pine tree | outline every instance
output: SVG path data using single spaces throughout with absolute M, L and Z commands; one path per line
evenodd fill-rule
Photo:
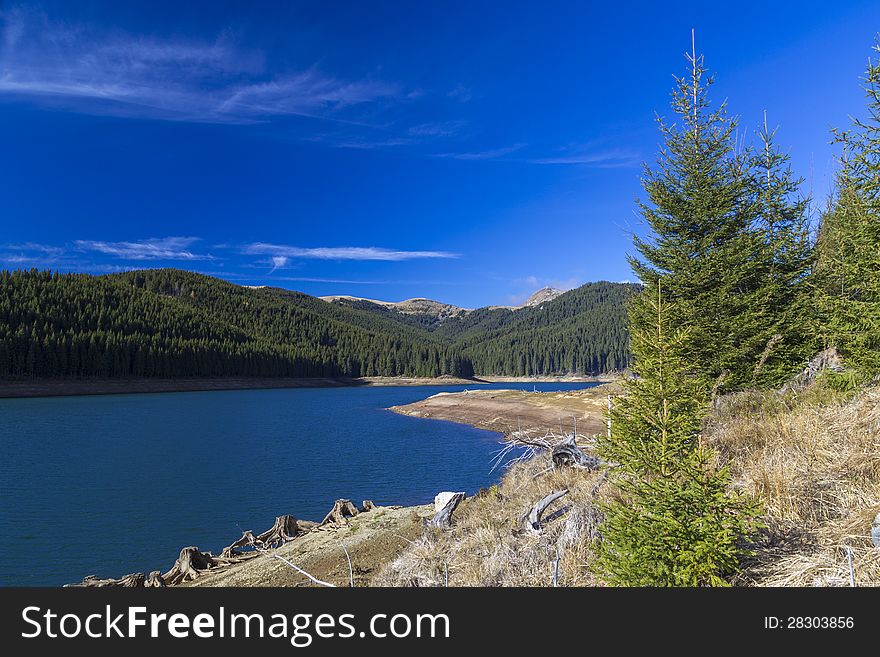
M 726 469 L 713 466 L 715 455 L 700 444 L 701 421 L 706 407 L 705 385 L 687 374 L 689 361 L 682 353 L 688 342 L 687 330 L 672 328 L 673 308 L 665 304 L 658 285 L 643 292 L 633 303 L 632 317 L 635 328 L 631 336 L 635 377 L 624 381 L 625 394 L 618 398 L 611 413 L 612 436 L 600 439 L 599 450 L 604 459 L 617 464 L 609 471 L 617 492 L 615 500 L 602 506 L 605 514 L 595 569 L 610 584 L 632 586 L 686 586 L 725 585 L 724 577 L 735 571 L 743 553 L 742 542 L 753 531 L 757 508 L 751 500 L 729 490 L 730 477 Z
M 808 279 L 813 263 L 813 254 L 808 221 L 808 200 L 799 193 L 804 180 L 793 177 L 789 157 L 776 148 L 774 140 L 776 130 L 768 130 L 765 112 L 763 129 L 759 133 L 762 148 L 753 152 L 750 165 L 754 189 L 755 229 L 759 232 L 764 249 L 759 262 L 763 268 L 755 294 L 756 302 L 752 308 L 759 329 L 754 336 L 754 349 L 761 350 L 753 371 L 753 384 L 760 387 L 777 386 L 789 377 L 816 349 L 812 337 L 813 313 Z
M 709 384 L 732 389 L 750 383 L 760 351 L 756 337 L 760 332 L 760 319 L 752 311 L 760 278 L 760 257 L 763 248 L 759 232 L 752 230 L 755 209 L 747 153 L 734 153 L 734 139 L 737 121 L 727 115 L 725 104 L 712 111 L 707 93 L 713 80 L 706 77 L 703 56 L 688 54 L 689 74 L 678 78 L 671 106 L 679 121 L 672 124 L 658 120 L 665 144 L 655 168 L 646 167 L 643 183 L 649 201 L 639 206 L 652 234 L 648 239 L 633 239 L 641 258 L 629 257 L 632 268 L 646 286 L 654 289 L 659 281 L 675 308 L 673 322 L 690 328 L 688 343 L 684 346 L 691 365 Z
M 817 299 L 821 314 L 819 329 L 820 339 L 828 346 L 836 347 L 848 362 L 866 379 L 880 375 L 880 62 L 869 59 L 865 81 L 868 115 L 865 120 L 856 120 L 850 131 L 836 131 L 836 140 L 843 145 L 844 152 L 838 177 L 836 195 L 822 219 L 817 242 L 817 260 L 815 281 L 818 292 Z M 880 43 L 873 48 L 880 53 Z

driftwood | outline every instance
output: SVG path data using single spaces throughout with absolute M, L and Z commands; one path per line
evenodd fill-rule
M 110 587 L 133 588 L 141 588 L 145 586 L 145 577 L 143 573 L 133 573 L 118 579 L 100 579 L 94 575 L 86 576 L 82 582 L 77 584 L 66 585 L 72 587 L 94 587 L 99 588 Z
M 363 500 L 361 508 L 361 512 L 365 512 L 370 511 L 376 508 L 376 506 L 372 500 Z
M 357 507 L 348 499 L 337 499 L 333 507 L 320 524 L 320 525 L 343 523 L 347 522 L 348 518 L 353 517 L 359 513 Z
M 447 528 L 451 526 L 452 516 L 453 513 L 461 501 L 465 498 L 465 493 L 458 492 L 453 494 L 443 506 L 439 509 L 431 520 L 426 521 L 426 525 L 430 527 L 443 528 Z
M 552 460 L 555 467 L 562 467 L 567 466 L 594 470 L 599 468 L 601 462 L 598 458 L 588 455 L 578 446 L 574 434 L 567 438 L 553 447 L 552 452 Z
M 564 496 L 569 492 L 566 488 L 560 491 L 554 491 L 547 495 L 536 503 L 523 518 L 522 525 L 524 530 L 532 534 L 539 534 L 541 530 L 540 522 L 544 512 L 556 500 Z

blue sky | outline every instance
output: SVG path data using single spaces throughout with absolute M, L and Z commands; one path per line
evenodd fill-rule
M 741 118 L 740 136 L 751 140 L 764 112 L 819 205 L 827 198 L 835 166 L 829 131 L 864 109 L 859 80 L 880 22 L 877 2 L 633 3 L 543 2 L 317 2 L 151 2 L 0 2 L 0 265 L 103 273 L 133 268 L 172 266 L 216 275 L 240 284 L 281 286 L 315 294 L 346 294 L 391 300 L 425 296 L 464 306 L 515 303 L 545 284 L 569 289 L 586 281 L 632 279 L 625 257 L 633 230 L 642 231 L 634 204 L 640 193 L 641 162 L 655 160 L 659 140 L 653 113 L 667 114 L 673 74 L 683 72 L 691 27 L 717 81 L 712 97 Z

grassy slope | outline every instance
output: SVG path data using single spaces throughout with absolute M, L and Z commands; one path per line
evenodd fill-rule
M 880 509 L 880 387 L 864 391 L 848 400 L 815 388 L 802 394 L 748 393 L 726 399 L 709 420 L 706 437 L 733 472 L 735 485 L 750 491 L 764 503 L 766 528 L 754 547 L 755 552 L 734 584 L 765 586 L 848 586 L 847 547 L 852 550 L 857 585 L 880 586 L 880 551 L 872 546 L 870 535 L 871 522 Z M 550 461 L 544 454 L 509 468 L 499 485 L 485 495 L 462 504 L 453 531 L 426 533 L 388 565 L 378 581 L 387 585 L 442 585 L 440 564 L 448 564 L 450 585 L 471 586 L 517 585 L 550 586 L 553 562 L 559 552 L 560 585 L 598 585 L 590 571 L 591 547 L 600 519 L 593 504 L 597 473 L 546 471 Z M 552 489 L 569 488 L 570 494 L 548 510 L 545 532 L 537 538 L 518 531 L 520 517 L 536 501 Z M 597 498 L 613 494 L 606 485 L 597 490 Z

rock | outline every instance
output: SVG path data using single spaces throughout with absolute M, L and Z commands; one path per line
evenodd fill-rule
M 434 502 L 435 513 L 439 513 L 454 496 L 459 494 L 463 496 L 463 497 L 467 495 L 463 492 L 459 493 L 446 491 L 438 493 L 435 497 Z
M 872 541 L 875 547 L 880 548 L 880 512 L 878 512 L 872 524 L 871 535 Z

